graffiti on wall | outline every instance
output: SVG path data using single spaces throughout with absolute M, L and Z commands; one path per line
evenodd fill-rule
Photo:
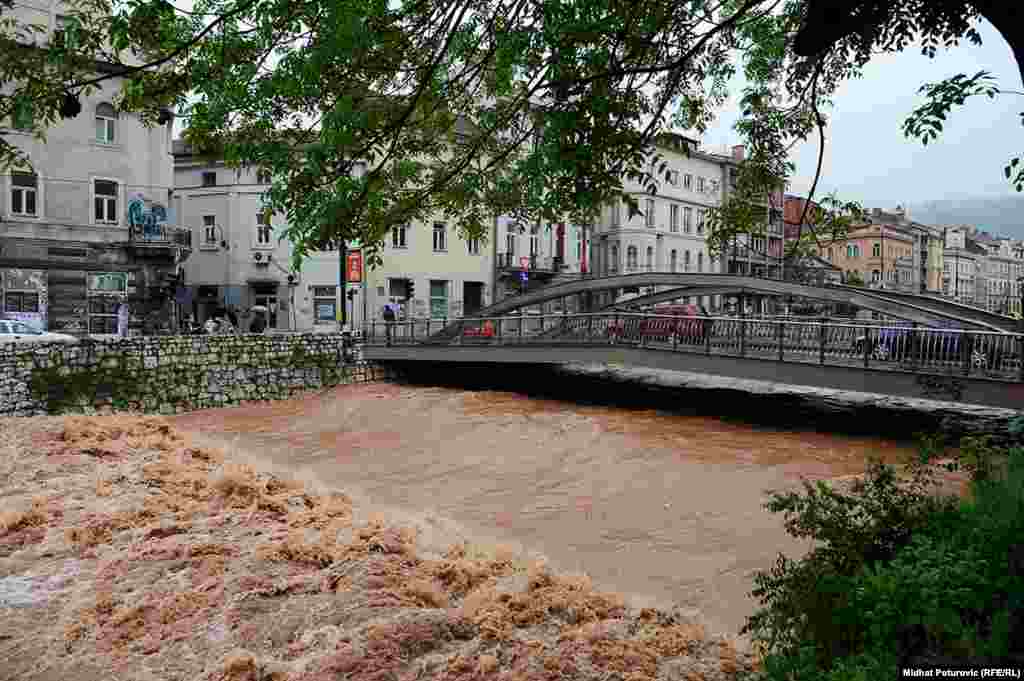
M 167 210 L 164 205 L 147 199 L 140 194 L 136 194 L 128 203 L 128 221 L 131 227 L 142 230 L 142 234 L 147 237 L 159 237 L 163 232 L 163 228 L 167 222 Z

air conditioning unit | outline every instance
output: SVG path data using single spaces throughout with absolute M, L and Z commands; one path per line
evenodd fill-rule
M 252 259 L 254 264 L 259 265 L 268 265 L 272 259 L 271 254 L 265 254 L 261 252 L 257 251 L 252 253 Z

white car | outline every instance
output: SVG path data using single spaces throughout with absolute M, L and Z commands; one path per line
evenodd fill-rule
M 0 344 L 11 343 L 40 342 L 75 342 L 79 340 L 73 336 L 65 334 L 40 331 L 25 323 L 14 320 L 0 320 Z

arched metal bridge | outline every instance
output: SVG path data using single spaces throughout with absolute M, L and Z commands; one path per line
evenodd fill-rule
M 475 313 L 481 317 L 503 315 L 527 307 L 580 294 L 634 287 L 671 286 L 679 290 L 662 292 L 630 300 L 626 305 L 633 307 L 691 296 L 743 293 L 779 296 L 794 296 L 852 305 L 888 316 L 928 325 L 955 322 L 967 328 L 990 331 L 1015 331 L 1017 322 L 1009 317 L 933 297 L 834 285 L 821 287 L 738 275 L 703 273 L 642 272 L 601 277 L 585 277 L 572 281 L 548 286 L 520 295 L 505 299 Z
M 372 321 L 364 330 L 364 357 L 379 361 L 481 365 L 512 363 L 614 362 L 726 376 L 910 397 L 920 397 L 1019 409 L 1024 403 L 1024 335 L 1008 332 L 1016 321 L 986 311 L 921 296 L 872 291 L 843 286 L 817 287 L 741 276 L 714 274 L 641 273 L 597 278 L 584 278 L 543 288 L 493 304 L 472 318 L 446 323 L 441 320 L 408 320 L 388 325 Z M 514 314 L 541 303 L 595 291 L 667 285 L 673 289 L 630 300 L 622 305 L 637 307 L 684 297 L 742 293 L 797 296 L 849 304 L 910 322 L 905 325 L 863 321 L 834 323 L 773 319 L 713 317 L 692 318 L 615 310 L 571 315 L 564 305 L 558 314 Z

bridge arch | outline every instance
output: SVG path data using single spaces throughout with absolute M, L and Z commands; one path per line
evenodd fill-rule
M 537 290 L 502 300 L 477 312 L 476 317 L 501 316 L 526 307 L 583 293 L 604 291 L 632 287 L 668 286 L 693 292 L 679 294 L 663 292 L 676 298 L 687 295 L 708 295 L 731 292 L 744 292 L 785 296 L 790 295 L 847 304 L 877 312 L 884 315 L 928 325 L 952 321 L 969 328 L 991 331 L 1007 331 L 1013 328 L 1001 322 L 1001 316 L 972 308 L 953 309 L 939 301 L 927 297 L 904 294 L 894 295 L 845 286 L 820 287 L 739 275 L 706 273 L 643 272 L 599 277 L 583 277 L 572 281 L 546 286 Z M 454 322 L 438 335 L 447 336 L 459 333 L 461 322 Z M 1014 322 L 1009 318 L 1005 318 L 1008 323 Z

